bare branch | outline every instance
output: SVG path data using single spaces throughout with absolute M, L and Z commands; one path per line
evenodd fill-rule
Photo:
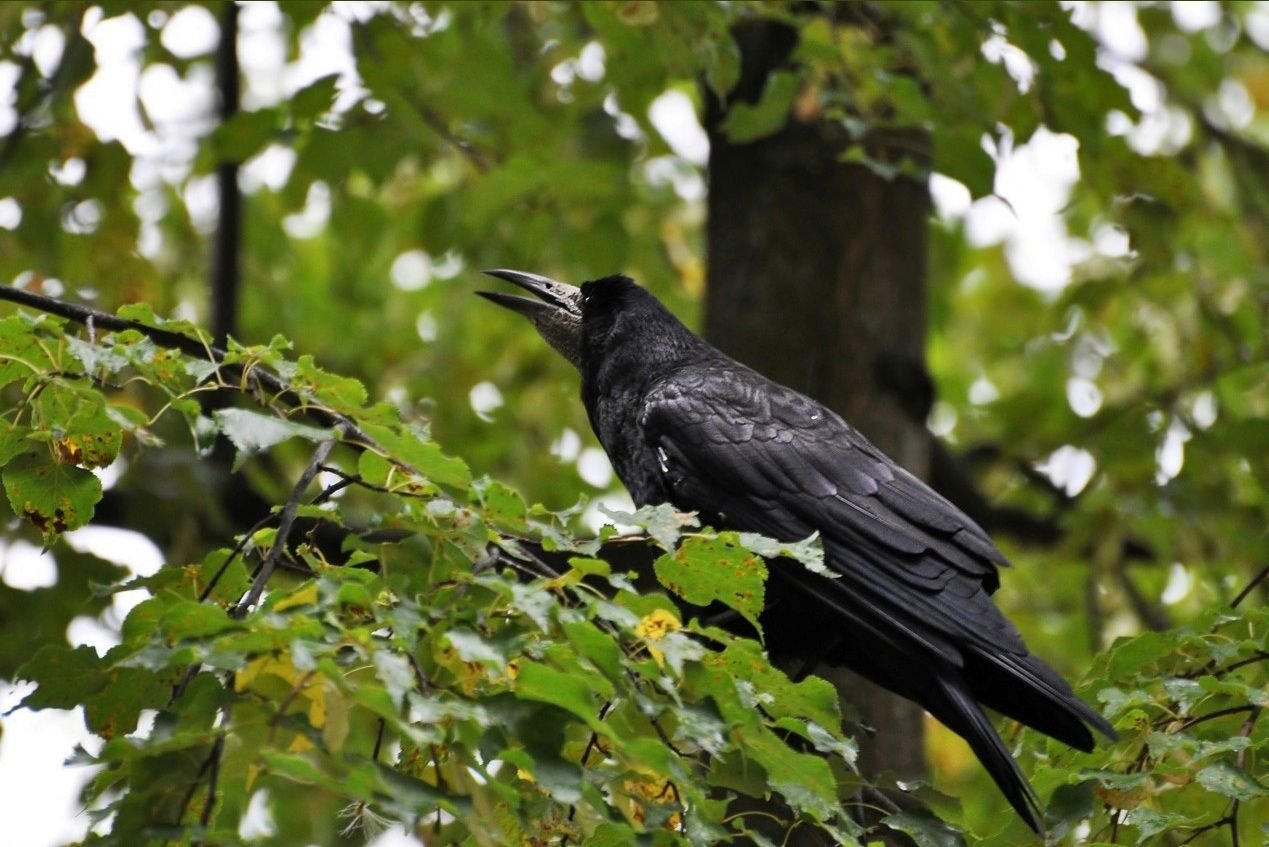
M 329 439 L 319 444 L 309 464 L 301 475 L 282 510 L 276 537 L 272 548 L 266 557 L 248 593 L 231 612 L 231 617 L 242 618 L 258 602 L 266 584 L 284 551 L 304 492 L 323 466 L 335 444 L 335 439 Z

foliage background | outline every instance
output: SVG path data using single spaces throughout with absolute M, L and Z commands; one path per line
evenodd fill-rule
M 1263 583 L 1227 622 L 1218 616 L 1265 565 L 1267 232 L 1269 228 L 1268 11 L 1263 3 L 1201 4 L 1208 17 L 1167 4 L 868 3 L 894 29 L 827 28 L 822 17 L 777 4 L 260 4 L 242 8 L 243 110 L 221 125 L 215 117 L 210 41 L 180 33 L 213 30 L 220 3 L 18 4 L 0 8 L 4 77 L 13 81 L 0 166 L 0 280 L 107 309 L 143 301 L 156 313 L 204 321 L 217 164 L 244 161 L 243 287 L 236 338 L 262 344 L 280 333 L 329 372 L 354 377 L 481 475 L 492 474 L 553 511 L 613 490 L 575 396 L 574 375 L 521 324 L 471 300 L 473 269 L 509 265 L 577 281 L 619 269 L 635 275 L 693 323 L 702 286 L 703 155 L 658 126 L 658 116 L 699 98 L 697 79 L 725 92 L 737 69 L 726 28 L 743 15 L 787 16 L 803 32 L 802 70 L 732 128 L 738 137 L 772 131 L 800 108 L 852 126 L 926 126 L 933 140 L 933 178 L 945 212 L 932 222 L 929 361 L 940 396 L 930 425 L 970 466 L 989 499 L 1038 517 L 1049 536 L 1002 535 L 1015 562 L 1000 599 L 1034 648 L 1070 677 L 1089 677 L 1126 739 L 1092 758 L 1065 755 L 1024 734 L 1024 762 L 1043 765 L 1036 787 L 1067 805 L 1059 835 L 1080 840 L 1228 840 L 1231 809 L 1249 844 L 1264 824 L 1263 724 L 1254 721 L 1264 669 L 1253 660 L 1225 684 L 1203 666 L 1263 656 Z M 221 496 L 177 425 L 163 446 L 144 449 L 129 435 L 104 517 L 152 538 L 170 563 L 199 562 L 248 526 Z M 122 578 L 119 567 L 57 543 L 57 584 L 23 590 L 8 546 L 0 595 L 0 676 L 9 677 L 44 644 L 63 644 L 71 621 L 101 615 L 112 626 L 110 599 L 89 589 Z M 962 800 L 963 812 L 945 812 L 981 837 L 1014 838 L 983 775 L 957 741 L 935 732 L 929 749 L 939 787 Z M 312 449 L 290 441 L 244 469 L 252 493 L 282 503 Z M 1028 158 L 1060 188 L 1050 209 L 1007 189 Z M 279 827 L 298 826 L 307 814 L 332 831 L 340 802 L 274 808 Z M 1029 257 L 1023 239 L 1002 237 L 1036 215 L 1062 250 Z M 345 43 L 350 56 L 342 73 L 311 78 L 321 44 Z M 365 521 L 383 504 L 367 499 L 344 507 Z M 39 535 L 11 520 L 8 535 L 39 545 Z M 870 163 L 924 180 L 915 163 Z M 152 403 L 127 392 L 109 395 L 114 406 Z M 126 110 L 110 138 L 101 110 Z M 1194 718 L 1237 706 L 1245 710 L 1190 725 Z M 5 397 L 12 424 L 26 394 Z M 1148 634 L 1113 652 L 1118 636 Z

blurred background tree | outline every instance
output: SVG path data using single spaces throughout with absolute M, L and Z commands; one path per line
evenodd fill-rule
M 986 525 L 1015 562 L 999 600 L 1035 649 L 1075 679 L 1119 636 L 1200 624 L 1263 575 L 1269 439 L 1265 317 L 1269 298 L 1269 5 L 1262 3 L 250 3 L 4 3 L 0 24 L 0 281 L 107 309 L 138 301 L 259 344 L 280 333 L 329 370 L 361 379 L 372 395 L 423 416 L 445 448 L 552 508 L 624 501 L 576 399 L 575 375 L 524 326 L 471 298 L 477 268 L 521 267 L 575 282 L 619 271 L 633 275 L 726 350 L 780 379 L 822 397 Z M 264 463 L 238 482 L 178 449 L 152 448 L 120 460 L 97 521 L 140 531 L 176 562 L 249 525 L 288 483 Z M 0 678 L 78 619 L 110 618 L 108 598 L 91 599 L 89 583 L 114 580 L 118 566 L 59 545 L 55 584 L 23 583 L 17 539 L 6 548 L 0 597 Z M 913 779 L 928 753 L 936 786 L 961 799 L 970 828 L 989 833 L 1000 803 L 963 745 L 913 711 L 896 719 L 874 708 L 866 715 L 897 748 L 877 752 L 871 766 Z M 1241 604 L 1263 605 L 1264 579 Z

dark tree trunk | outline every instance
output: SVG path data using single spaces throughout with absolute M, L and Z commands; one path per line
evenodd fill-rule
M 922 424 L 933 395 L 924 368 L 927 187 L 908 177 L 885 180 L 866 167 L 840 161 L 851 142 L 842 126 L 823 119 L 812 106 L 797 108 L 782 131 L 753 143 L 731 144 L 719 128 L 726 107 L 715 98 L 707 103 L 706 126 L 711 141 L 705 334 L 714 345 L 778 381 L 801 390 L 834 408 L 892 457 L 919 476 L 928 476 L 932 440 Z M 867 775 L 889 771 L 906 780 L 926 776 L 922 709 L 856 676 L 821 667 L 816 672 L 831 679 L 877 733 L 861 740 L 861 767 Z M 742 55 L 742 77 L 729 102 L 757 100 L 769 72 L 787 65 L 797 39 L 794 31 L 783 25 L 757 21 L 735 30 Z M 907 151 L 928 144 L 919 132 L 866 139 L 870 155 L 879 159 L 899 140 Z

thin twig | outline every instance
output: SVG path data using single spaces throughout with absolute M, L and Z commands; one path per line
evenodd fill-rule
M 208 782 L 208 789 L 207 796 L 200 819 L 201 826 L 205 828 L 209 825 L 214 807 L 219 775 L 220 763 L 223 751 L 225 735 L 223 731 L 218 734 L 212 750 L 210 772 Z
M 198 597 L 199 602 L 205 601 L 217 584 L 229 566 L 243 551 L 254 535 L 258 531 L 273 519 L 274 514 L 268 514 L 259 520 L 244 532 L 226 560 L 218 569 Z
M 318 473 L 336 443 L 334 439 L 328 439 L 319 444 L 309 464 L 301 475 L 282 510 L 275 540 L 272 548 L 266 557 L 247 594 L 231 611 L 231 617 L 243 618 L 251 608 L 257 604 L 264 590 L 265 585 L 271 576 L 286 548 L 289 537 L 303 493 Z
M 1199 716 L 1186 719 L 1176 731 L 1183 731 L 1201 723 L 1227 716 L 1247 712 L 1256 712 L 1259 708 L 1250 704 L 1222 709 Z
M 1240 603 L 1262 582 L 1269 576 L 1269 565 L 1266 565 L 1239 593 L 1230 603 L 1231 608 L 1237 608 Z

